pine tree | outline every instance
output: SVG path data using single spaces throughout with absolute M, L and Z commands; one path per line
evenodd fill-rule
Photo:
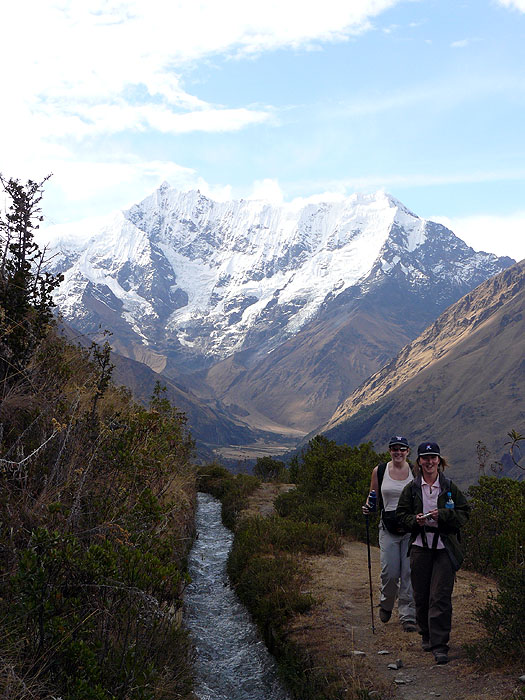
M 53 317 L 53 307 L 52 292 L 62 280 L 62 275 L 53 275 L 43 270 L 45 251 L 40 250 L 34 239 L 34 234 L 42 220 L 40 205 L 43 195 L 43 186 L 50 176 L 39 182 L 28 180 L 25 185 L 15 178 L 7 180 L 0 175 L 0 182 L 7 197 L 8 205 L 5 212 L 0 215 L 0 378 L 2 394 L 15 376 L 20 378 L 32 352 L 45 335 Z

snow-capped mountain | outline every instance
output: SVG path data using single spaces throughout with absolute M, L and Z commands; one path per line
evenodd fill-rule
M 177 192 L 165 184 L 140 204 L 97 223 L 47 229 L 54 255 L 54 270 L 64 273 L 64 280 L 56 294 L 56 302 L 65 319 L 80 331 L 94 333 L 101 326 L 113 330 L 115 346 L 124 354 L 144 361 L 159 371 L 169 365 L 188 368 L 205 367 L 238 351 L 256 347 L 259 356 L 269 353 L 296 335 L 336 300 L 366 296 L 386 282 L 398 280 L 421 298 L 430 296 L 438 312 L 478 284 L 513 263 L 512 259 L 474 251 L 443 226 L 421 219 L 387 194 L 356 195 L 334 202 L 273 205 L 262 201 L 215 202 L 197 191 Z

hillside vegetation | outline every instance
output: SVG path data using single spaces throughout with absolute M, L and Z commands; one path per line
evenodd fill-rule
M 143 700 L 189 696 L 192 681 L 190 644 L 181 624 L 181 597 L 186 582 L 185 559 L 192 538 L 195 478 L 190 462 L 193 445 L 182 416 L 170 406 L 158 384 L 147 408 L 137 405 L 126 390 L 112 385 L 109 344 L 81 350 L 60 337 L 53 322 L 51 293 L 58 280 L 42 271 L 44 256 L 32 238 L 40 218 L 42 183 L 1 180 L 8 198 L 8 208 L 1 220 L 0 277 L 0 593 L 0 696 L 6 700 L 66 698 L 70 700 Z

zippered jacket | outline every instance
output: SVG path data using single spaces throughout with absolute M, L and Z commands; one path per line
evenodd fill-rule
M 438 513 L 438 532 L 455 570 L 459 570 L 464 558 L 464 553 L 461 545 L 460 530 L 467 522 L 470 514 L 470 507 L 465 496 L 451 479 L 439 471 L 439 486 L 440 490 L 437 501 Z M 408 553 L 417 536 L 426 530 L 417 524 L 416 515 L 423 512 L 422 489 L 422 477 L 419 473 L 414 480 L 404 488 L 400 496 L 396 512 L 396 516 L 399 521 L 411 534 Z M 455 505 L 454 509 L 447 509 L 445 505 L 449 490 Z M 435 532 L 435 527 L 430 531 Z

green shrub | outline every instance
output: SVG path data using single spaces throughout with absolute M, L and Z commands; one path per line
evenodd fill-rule
M 260 552 L 264 554 L 271 554 L 278 552 L 316 554 L 339 553 L 341 544 L 340 539 L 328 526 L 301 522 L 295 522 L 275 516 L 270 518 L 256 517 L 243 518 L 236 529 L 235 538 L 235 543 L 230 556 L 234 557 L 236 553 L 243 552 L 246 560 L 253 552 Z
M 475 612 L 476 619 L 481 622 L 487 634 L 486 638 L 475 644 L 468 645 L 467 650 L 474 660 L 499 664 L 525 660 L 525 637 L 523 623 L 525 616 L 525 553 L 522 548 L 525 538 L 525 522 L 523 516 L 525 509 L 525 483 L 506 478 L 481 476 L 478 484 L 470 487 L 469 492 L 472 513 L 464 532 L 464 541 L 466 548 L 466 565 L 481 573 L 494 576 L 498 584 L 497 592 L 491 595 L 487 604 L 478 608 Z
M 32 697 L 48 697 L 50 691 L 69 700 L 158 699 L 170 693 L 188 694 L 192 683 L 191 646 L 177 615 L 186 578 L 185 559 L 192 536 L 195 484 L 194 469 L 189 460 L 193 447 L 182 416 L 156 393 L 149 409 L 133 403 L 126 391 L 100 383 L 100 373 L 84 351 L 74 348 L 51 331 L 29 360 L 23 382 L 0 401 L 0 566 L 0 611 L 3 633 L 0 643 L 0 696 L 7 676 L 11 688 L 31 688 Z M 17 461 L 29 454 L 21 466 Z
M 525 629 L 523 623 L 525 616 L 525 567 L 523 563 L 518 566 L 509 566 L 498 573 L 498 591 L 494 594 L 490 594 L 487 604 L 476 609 L 474 616 L 482 624 L 488 636 L 476 644 L 467 645 L 467 650 L 472 658 L 479 661 L 501 664 L 507 664 L 514 661 L 523 663 L 525 656 Z
M 222 501 L 225 492 L 229 487 L 230 483 L 234 480 L 234 475 L 223 466 L 216 464 L 211 464 L 197 469 L 197 476 L 198 486 L 201 491 L 208 493 Z
M 237 474 L 232 482 L 228 483 L 228 488 L 226 489 L 222 499 L 222 520 L 225 525 L 231 529 L 235 527 L 239 516 L 242 510 L 246 509 L 248 502 L 248 498 L 259 486 L 260 482 L 255 476 L 244 474 Z
M 265 457 L 257 458 L 256 463 L 253 469 L 253 474 L 257 477 L 264 481 L 278 481 L 282 482 L 286 479 L 287 471 L 285 463 L 279 460 L 276 460 L 267 456 Z
M 247 506 L 249 497 L 260 485 L 259 479 L 253 475 L 243 474 L 234 475 L 222 466 L 211 464 L 198 470 L 198 481 L 200 490 L 209 493 L 222 501 L 221 515 L 223 524 L 233 530 L 236 524 L 239 515 Z
M 299 563 L 296 557 L 279 552 L 272 556 L 257 553 L 247 558 L 243 566 L 235 570 L 232 564 L 228 563 L 228 572 L 241 601 L 245 604 L 264 636 L 267 643 L 271 648 L 282 633 L 285 622 L 294 614 L 303 613 L 311 607 L 314 601 L 311 595 L 301 591 L 307 580 L 306 571 Z M 234 555 L 232 562 L 237 559 Z
M 372 470 L 382 458 L 374 452 L 370 443 L 354 447 L 347 445 L 339 445 L 323 436 L 318 436 L 309 442 L 306 450 L 293 460 L 289 475 L 296 479 L 297 489 L 280 495 L 276 500 L 275 505 L 277 511 L 282 517 L 313 523 L 326 523 L 338 533 L 364 539 L 367 534 L 361 508 L 368 491 Z
M 525 538 L 525 520 L 523 516 L 525 509 L 525 482 L 520 482 L 507 478 L 481 476 L 478 484 L 471 486 L 468 492 L 469 500 L 472 507 L 471 516 L 462 534 L 466 552 L 465 565 L 481 573 L 496 575 L 508 565 L 518 565 L 524 558 L 523 545 Z

